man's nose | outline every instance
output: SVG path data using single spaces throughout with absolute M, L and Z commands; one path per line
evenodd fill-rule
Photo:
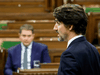
M 54 26 L 53 30 L 58 30 L 58 27 L 57 22 Z
M 27 40 L 29 38 L 27 36 L 23 39 Z

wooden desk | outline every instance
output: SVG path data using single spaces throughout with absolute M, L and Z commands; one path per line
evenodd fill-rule
M 47 4 L 48 4 L 48 1 L 46 0 L 36 0 L 38 1 L 30 0 L 32 1 L 28 0 L 24 1 L 26 0 L 12 0 L 14 1 L 0 2 L 0 13 L 24 13 L 22 12 L 27 13 L 41 12 L 47 12 L 50 11 Z M 0 1 L 1 1 L 2 0 L 0 0 Z M 47 10 L 48 10 L 49 11 L 47 11 Z
M 23 70 L 19 70 L 19 73 L 13 72 L 13 75 L 57 75 L 58 69 L 59 68 L 45 68 L 47 69 L 43 68 L 37 68 L 39 69 L 33 68 L 35 69 L 29 69 Z
M 35 36 L 34 40 L 36 38 L 37 39 L 41 37 L 57 37 L 57 35 L 56 31 L 52 30 L 54 29 L 50 29 L 46 30 L 48 29 L 42 30 L 44 29 L 37 29 L 39 30 L 36 29 L 34 30 Z M 18 32 L 19 34 L 19 30 L 0 30 L 0 38 L 18 38 L 19 37 Z
M 19 73 L 48 73 L 57 72 L 58 70 L 58 68 L 45 68 L 47 69 L 43 68 L 34 68 L 32 69 L 20 70 L 19 69 Z
M 0 20 L 19 20 L 17 21 L 22 20 L 22 21 L 25 20 L 54 20 L 53 13 L 47 13 L 41 12 L 43 13 L 0 13 Z
M 40 63 L 42 69 L 43 68 L 59 68 L 60 63 Z
M 50 2 L 51 3 L 49 0 L 12 0 L 14 1 L 10 0 L 0 0 L 0 20 L 37 20 L 50 19 L 54 19 L 53 15 L 51 13 L 47 13 L 51 11 L 50 4 L 51 6 Z
M 23 21 L 19 22 L 7 23 L 7 29 L 18 29 L 19 30 L 21 26 L 25 24 L 29 24 L 32 25 L 35 30 L 38 29 L 52 29 L 52 31 L 55 24 L 55 22 L 24 22 Z

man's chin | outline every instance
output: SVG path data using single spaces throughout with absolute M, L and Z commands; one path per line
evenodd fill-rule
M 29 46 L 31 44 L 27 43 L 24 43 L 24 46 Z
M 58 37 L 58 41 L 63 41 L 65 40 L 61 37 Z

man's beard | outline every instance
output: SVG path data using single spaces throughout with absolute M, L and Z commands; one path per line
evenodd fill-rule
M 67 41 L 66 37 L 67 39 L 67 37 L 66 33 L 63 37 L 61 36 L 58 37 L 58 41 Z
M 58 41 L 64 41 L 64 39 L 60 36 L 59 38 L 58 36 Z

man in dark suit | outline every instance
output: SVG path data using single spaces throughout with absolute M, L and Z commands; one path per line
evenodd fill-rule
M 75 4 L 67 4 L 63 5 L 59 7 L 55 8 L 54 12 L 53 13 L 54 18 L 55 16 L 55 21 L 56 23 L 54 27 L 54 30 L 58 32 L 60 34 L 58 34 L 60 42 L 61 41 L 66 41 L 68 42 L 67 47 L 67 49 L 63 52 L 61 56 L 59 69 L 58 71 L 58 75 L 100 75 L 100 59 L 99 54 L 96 48 L 86 40 L 85 36 L 84 36 L 86 31 L 87 23 L 87 17 L 85 13 L 83 8 L 79 5 Z
M 21 25 L 20 30 L 19 37 L 21 42 L 22 43 L 17 45 L 13 47 L 11 47 L 8 51 L 8 56 L 6 64 L 5 63 L 4 75 L 12 75 L 13 70 L 14 71 L 16 72 L 18 68 L 25 69 L 29 69 L 34 68 L 34 61 L 40 61 L 40 63 L 50 63 L 51 61 L 49 55 L 47 46 L 43 44 L 34 42 L 33 40 L 34 36 L 34 30 L 32 26 L 27 24 L 26 24 L 22 26 Z

